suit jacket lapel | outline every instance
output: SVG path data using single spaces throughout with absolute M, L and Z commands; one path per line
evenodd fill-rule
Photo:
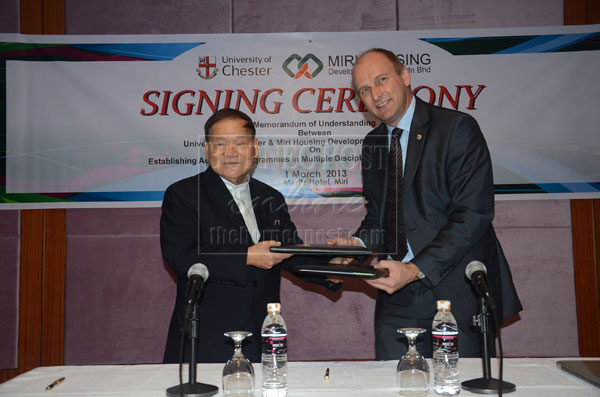
M 413 97 L 416 101 L 414 114 L 410 129 L 406 160 L 404 169 L 403 190 L 403 194 L 406 194 L 412 184 L 415 174 L 419 164 L 424 144 L 425 144 L 429 128 L 429 117 L 425 103 L 414 95 Z
M 265 229 L 264 224 L 266 220 L 265 213 L 265 207 L 261 202 L 260 190 L 254 180 L 255 179 L 250 179 L 250 185 L 249 183 L 250 192 L 252 203 L 252 207 L 256 218 L 257 226 L 260 232 L 260 241 L 264 241 L 264 231 Z M 264 200 L 264 197 L 261 199 Z
M 225 215 L 229 221 L 233 223 L 238 230 L 242 227 L 246 226 L 240 211 L 231 194 L 218 174 L 217 174 L 209 167 L 205 172 L 207 176 L 207 184 L 209 187 L 207 194 L 216 207 L 221 209 L 221 213 Z
M 373 175 L 378 178 L 376 187 L 379 195 L 379 207 L 381 210 L 379 213 L 379 224 L 383 226 L 383 221 L 386 205 L 386 200 L 388 184 L 388 164 L 389 160 L 388 137 L 388 132 L 385 124 L 381 123 L 374 134 L 374 145 L 373 150 L 375 150 L 373 164 L 370 165 L 373 169 L 382 168 L 385 172 L 377 172 Z

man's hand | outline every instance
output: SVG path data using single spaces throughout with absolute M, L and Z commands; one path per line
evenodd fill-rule
M 385 268 L 389 270 L 389 276 L 384 278 L 379 278 L 371 280 L 364 280 L 370 285 L 378 289 L 380 289 L 390 294 L 392 294 L 412 282 L 416 280 L 419 271 L 417 266 L 412 263 L 405 263 L 398 261 L 382 260 L 374 265 L 375 268 L 381 269 Z
M 327 263 L 337 265 L 347 265 L 351 263 L 353 263 L 352 262 L 354 258 L 350 257 L 334 257 Z
M 363 247 L 360 240 L 356 238 L 350 237 L 335 237 L 337 238 L 330 239 L 327 241 L 327 245 L 353 246 L 362 247 Z
M 270 269 L 284 260 L 291 257 L 293 254 L 286 254 L 270 252 L 270 247 L 275 246 L 280 246 L 282 242 L 274 241 L 262 241 L 248 248 L 247 257 L 247 264 L 263 269 L 268 270 Z
M 362 247 L 361 243 L 357 238 L 336 237 L 338 238 L 331 239 L 327 241 L 327 245 L 353 246 Z M 334 257 L 328 262 L 331 264 L 335 264 L 348 265 L 355 259 L 351 257 Z

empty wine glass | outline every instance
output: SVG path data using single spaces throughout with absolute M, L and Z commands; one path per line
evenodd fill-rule
M 398 364 L 396 374 L 397 384 L 400 389 L 400 394 L 404 396 L 427 396 L 429 391 L 429 386 L 430 374 L 428 365 L 425 359 L 416 349 L 416 337 L 427 330 L 420 328 L 401 328 L 396 331 L 404 335 L 408 338 L 409 345 L 407 353 L 403 355 Z
M 224 333 L 224 335 L 234 340 L 234 353 L 232 357 L 226 364 L 224 368 L 222 377 L 223 393 L 226 396 L 252 396 L 254 391 L 255 376 L 253 367 L 250 361 L 245 358 L 242 352 L 242 343 L 245 338 L 252 336 L 252 332 L 240 331 L 232 331 Z

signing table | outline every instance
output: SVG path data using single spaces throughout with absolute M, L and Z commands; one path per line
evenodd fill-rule
M 41 367 L 30 371 L 0 385 L 0 396 L 22 397 L 39 396 L 49 397 L 53 396 L 86 397 L 109 396 L 162 397 L 167 388 L 178 383 L 178 365 L 107 365 L 103 366 L 79 366 Z M 371 397 L 398 396 L 395 378 L 396 361 L 362 361 L 358 362 L 290 362 L 288 370 L 288 397 L 314 396 L 319 397 Z M 515 384 L 517 391 L 506 395 L 511 397 L 526 396 L 579 396 L 600 396 L 600 389 L 558 369 L 554 358 L 537 359 L 504 359 L 504 379 Z M 198 382 L 217 385 L 221 396 L 221 374 L 224 364 L 198 364 Z M 481 359 L 459 359 L 460 381 L 482 377 Z M 255 364 L 257 391 L 254 396 L 260 396 L 261 373 L 260 364 Z M 65 381 L 50 391 L 45 391 L 46 386 L 61 377 L 66 377 Z M 497 360 L 492 359 L 493 376 L 498 377 Z M 324 373 L 329 367 L 329 380 L 324 380 Z M 184 367 L 184 382 L 187 381 L 187 367 Z M 461 395 L 475 395 L 462 389 Z

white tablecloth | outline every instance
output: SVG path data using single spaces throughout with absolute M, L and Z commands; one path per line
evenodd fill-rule
M 138 397 L 165 396 L 165 390 L 178 383 L 178 365 L 121 365 L 42 367 L 30 371 L 0 385 L 0 396 L 22 397 L 37 396 L 49 397 L 54 396 L 86 397 L 90 396 L 134 396 Z M 371 397 L 398 396 L 395 378 L 396 361 L 362 362 L 290 362 L 288 370 L 288 397 L 314 396 L 319 397 Z M 600 389 L 556 367 L 557 358 L 538 359 L 504 359 L 504 380 L 516 384 L 517 391 L 506 395 L 513 397 L 522 396 L 559 397 L 600 396 Z M 199 364 L 197 381 L 218 386 L 221 397 L 221 372 L 224 364 Z M 482 377 L 481 359 L 459 359 L 460 381 Z M 260 396 L 261 372 L 260 364 L 255 364 L 257 390 L 254 396 Z M 67 380 L 47 393 L 45 387 L 63 375 Z M 498 378 L 497 359 L 492 359 L 492 377 Z M 188 380 L 188 367 L 184 367 L 184 383 Z M 324 373 L 328 367 L 330 371 L 329 380 L 324 380 Z M 460 395 L 475 395 L 462 389 Z

